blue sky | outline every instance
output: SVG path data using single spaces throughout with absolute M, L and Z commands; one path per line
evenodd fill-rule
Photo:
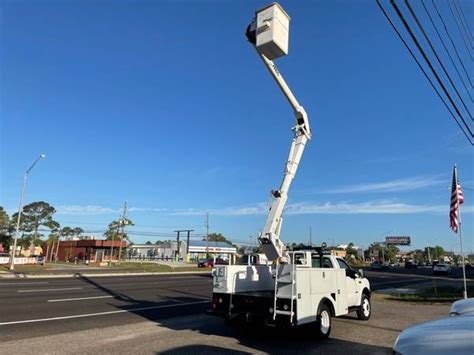
M 260 1 L 187 1 L 3 1 L 1 15 L 1 180 L 0 203 L 12 213 L 17 207 L 23 172 L 41 152 L 48 156 L 33 169 L 27 188 L 25 203 L 43 199 L 58 208 L 57 219 L 62 225 L 79 226 L 95 234 L 118 216 L 125 199 L 130 207 L 129 216 L 137 225 L 131 230 L 168 236 L 176 229 L 190 228 L 204 234 L 206 211 L 210 212 L 210 229 L 234 240 L 247 241 L 263 227 L 270 191 L 279 186 L 291 139 L 292 111 L 243 34 L 256 9 L 267 3 Z M 314 132 L 291 190 L 282 232 L 284 242 L 307 241 L 312 226 L 313 241 L 353 242 L 364 247 L 388 234 L 411 235 L 415 248 L 435 243 L 457 251 L 459 243 L 456 235 L 450 231 L 448 215 L 452 166 L 456 162 L 464 189 L 463 230 L 468 250 L 473 249 L 473 204 L 474 172 L 473 151 L 373 1 L 281 1 L 291 18 L 290 54 L 276 63 L 309 115 Z M 158 237 L 132 234 L 134 242 L 155 241 Z

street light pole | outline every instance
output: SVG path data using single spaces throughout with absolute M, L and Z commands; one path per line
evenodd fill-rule
M 23 206 L 23 199 L 27 181 L 28 175 L 29 173 L 37 163 L 40 160 L 45 158 L 46 156 L 43 154 L 41 154 L 26 171 L 24 175 L 23 183 L 20 198 L 18 215 L 17 220 L 16 230 L 14 239 L 13 248 L 11 255 L 10 270 L 14 270 L 14 260 L 16 252 L 17 243 L 18 235 L 19 237 L 19 232 L 21 217 Z

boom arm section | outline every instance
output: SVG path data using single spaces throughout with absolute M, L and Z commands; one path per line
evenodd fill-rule
M 282 215 L 287 201 L 289 188 L 295 175 L 303 153 L 306 143 L 311 137 L 311 132 L 307 115 L 303 108 L 298 102 L 280 73 L 273 62 L 263 54 L 257 51 L 262 60 L 272 76 L 275 80 L 292 107 L 296 118 L 296 125 L 292 128 L 294 135 L 284 173 L 283 179 L 279 189 L 270 191 L 273 199 L 270 206 L 268 216 L 263 230 L 259 238 L 263 250 L 268 259 L 272 261 L 286 256 L 286 249 L 279 237 L 282 223 Z

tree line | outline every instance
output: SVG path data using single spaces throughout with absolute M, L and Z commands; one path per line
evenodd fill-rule
M 20 251 L 28 248 L 32 245 L 39 246 L 46 244 L 50 246 L 58 241 L 62 238 L 66 239 L 79 238 L 84 234 L 84 230 L 80 227 L 62 226 L 54 218 L 56 210 L 53 206 L 46 202 L 42 201 L 36 201 L 24 206 L 20 217 L 19 234 L 16 247 L 20 247 Z M 18 211 L 9 216 L 4 207 L 0 206 L 0 243 L 8 252 L 12 246 L 14 235 L 16 231 L 18 216 Z M 134 225 L 132 221 L 128 219 L 121 219 L 110 222 L 104 234 L 105 240 L 130 240 L 122 227 Z

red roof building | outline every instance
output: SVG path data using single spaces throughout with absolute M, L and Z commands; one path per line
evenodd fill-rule
M 127 242 L 118 240 L 114 241 L 106 240 L 73 240 L 67 241 L 60 241 L 59 246 L 54 246 L 52 252 L 54 261 L 54 254 L 57 254 L 57 261 L 67 261 L 82 260 L 92 262 L 98 262 L 111 260 L 118 260 L 119 250 L 121 245 L 123 249 L 127 246 Z M 124 255 L 124 249 L 121 254 Z M 109 257 L 112 253 L 112 258 Z M 113 253 L 112 250 L 112 244 L 113 246 Z

